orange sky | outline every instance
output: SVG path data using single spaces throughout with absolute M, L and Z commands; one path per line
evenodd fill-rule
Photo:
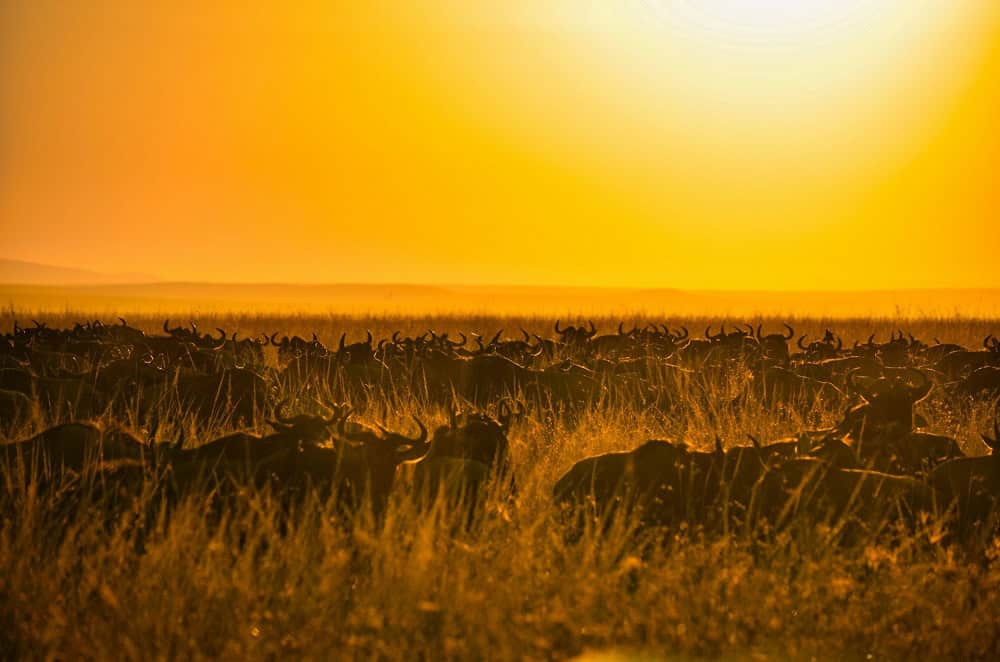
M 192 280 L 506 283 L 741 289 L 960 287 L 998 285 L 996 212 L 1000 195 L 1000 3 L 977 0 L 561 0 L 382 2 L 236 2 L 96 0 L 6 0 L 0 4 L 0 257 Z

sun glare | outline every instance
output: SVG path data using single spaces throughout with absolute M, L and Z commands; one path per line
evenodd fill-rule
M 0 1 L 0 91 L 4 152 L 0 165 L 0 216 L 20 221 L 4 226 L 5 248 L 20 258 L 98 268 L 109 259 L 128 272 L 161 262 L 170 278 L 256 279 L 263 264 L 285 279 L 639 285 L 702 288 L 857 288 L 980 283 L 994 272 L 989 242 L 978 241 L 998 206 L 996 120 L 1000 107 L 1000 2 L 988 0 L 534 0 L 341 3 L 315 0 L 239 13 L 203 3 L 148 7 L 124 0 L 64 4 Z M 531 237 L 512 251 L 466 237 Z M 947 277 L 922 266 L 942 250 L 951 241 Z M 883 268 L 885 254 L 906 254 L 912 259 Z M 302 231 L 276 234 L 270 229 L 291 221 Z
M 803 42 L 818 31 L 843 29 L 862 18 L 884 11 L 886 3 L 874 0 L 686 0 L 679 2 L 649 0 L 643 3 L 652 14 L 658 14 L 670 21 L 672 14 L 721 36 L 741 36 L 754 39 L 785 39 Z

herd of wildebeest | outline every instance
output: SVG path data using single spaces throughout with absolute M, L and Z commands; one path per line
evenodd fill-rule
M 967 456 L 955 439 L 926 431 L 926 421 L 914 407 L 932 393 L 957 411 L 983 401 L 995 407 L 1000 391 L 1000 340 L 989 335 L 977 349 L 918 339 L 904 333 L 847 345 L 831 330 L 820 338 L 797 337 L 790 325 L 777 334 L 753 326 L 705 331 L 702 338 L 659 324 L 598 335 L 595 325 L 556 327 L 553 338 L 521 332 L 517 337 L 437 334 L 362 340 L 328 347 L 318 339 L 275 335 L 252 338 L 163 323 L 163 333 L 149 334 L 122 321 L 110 325 L 95 321 L 64 329 L 16 325 L 0 344 L 0 424 L 9 431 L 29 420 L 67 421 L 1 447 L 0 486 L 9 492 L 18 485 L 57 489 L 61 500 L 79 498 L 72 485 L 109 504 L 127 505 L 150 490 L 167 505 L 206 487 L 217 505 L 249 486 L 270 491 L 291 506 L 310 494 L 334 500 L 346 521 L 362 510 L 379 518 L 394 490 L 406 490 L 418 504 L 447 499 L 461 507 L 471 525 L 485 510 L 485 490 L 516 506 L 519 468 L 508 438 L 513 422 L 534 412 L 571 419 L 585 408 L 623 404 L 681 417 L 694 400 L 712 412 L 753 403 L 768 410 L 808 410 L 817 403 L 837 402 L 844 413 L 834 426 L 789 431 L 782 439 L 733 438 L 704 449 L 674 440 L 649 440 L 628 451 L 582 458 L 553 485 L 552 497 L 569 532 L 627 521 L 647 532 L 686 527 L 778 531 L 802 519 L 856 529 L 910 528 L 934 513 L 959 538 L 997 532 L 996 507 L 1000 492 L 1000 420 L 982 435 L 992 454 Z M 406 398 L 450 412 L 450 421 L 432 432 L 415 416 L 410 431 L 391 431 L 371 418 L 380 406 L 383 417 Z M 252 429 L 266 420 L 272 433 L 235 432 L 215 439 L 199 438 L 199 429 Z M 166 416 L 187 421 L 187 426 L 164 425 Z

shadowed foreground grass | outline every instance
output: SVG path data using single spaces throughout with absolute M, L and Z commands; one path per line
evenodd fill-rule
M 382 527 L 363 517 L 345 525 L 330 502 L 306 501 L 285 521 L 276 500 L 267 494 L 246 494 L 218 521 L 206 516 L 205 495 L 192 495 L 168 518 L 154 514 L 146 525 L 138 510 L 112 515 L 103 504 L 39 494 L 8 472 L 0 489 L 0 649 L 6 657 L 309 659 L 561 659 L 584 655 L 589 659 L 687 659 L 694 656 L 842 659 L 998 659 L 1000 647 L 1000 541 L 985 539 L 964 548 L 944 544 L 939 522 L 927 520 L 913 530 L 843 546 L 835 531 L 801 523 L 777 535 L 759 531 L 708 537 L 686 530 L 654 535 L 627 535 L 634 523 L 618 521 L 609 533 L 586 532 L 579 542 L 568 544 L 549 496 L 553 483 L 576 461 L 594 453 L 631 448 L 651 437 L 676 436 L 703 447 L 719 432 L 727 444 L 744 444 L 746 430 L 774 438 L 808 424 L 798 413 L 754 408 L 721 417 L 692 415 L 682 426 L 651 412 L 620 405 L 593 409 L 571 424 L 542 409 L 515 424 L 510 437 L 520 493 L 515 508 L 495 497 L 469 532 L 458 526 L 463 514 L 440 509 L 420 513 L 412 504 L 404 471 Z M 410 333 L 432 327 L 441 330 L 550 327 L 550 320 L 277 318 L 199 320 L 200 326 L 319 334 L 331 344 L 344 331 L 360 337 L 369 325 L 379 336 L 396 327 Z M 986 405 L 955 413 L 931 402 L 923 410 L 933 431 L 953 434 L 970 453 L 982 452 L 975 440 L 991 419 Z M 920 337 L 975 344 L 999 325 L 988 321 L 911 320 L 902 325 Z M 814 333 L 829 324 L 850 340 L 899 326 L 884 320 L 838 322 L 796 321 L 801 333 Z M 390 413 L 388 421 L 401 427 L 413 412 L 434 425 L 444 423 L 447 413 L 412 401 Z M 51 422 L 35 419 L 6 435 L 16 440 Z M 840 412 L 830 407 L 808 423 L 833 420 Z M 153 328 L 163 320 L 128 320 Z M 360 418 L 380 419 L 377 405 Z

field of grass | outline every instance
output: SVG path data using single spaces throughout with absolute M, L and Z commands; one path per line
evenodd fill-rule
M 570 421 L 540 407 L 515 424 L 510 435 L 519 491 L 515 504 L 491 498 L 483 517 L 468 531 L 456 525 L 464 515 L 440 509 L 420 512 L 408 498 L 406 474 L 397 484 L 382 526 L 362 517 L 345 526 L 330 503 L 306 501 L 285 521 L 275 497 L 249 493 L 218 522 L 205 517 L 205 497 L 188 497 L 170 517 L 159 517 L 137 545 L 133 512 L 109 517 L 99 503 L 73 502 L 27 489 L 8 473 L 0 489 L 0 650 L 7 659 L 61 658 L 388 659 L 565 659 L 581 656 L 671 660 L 705 656 L 729 659 L 999 659 L 1000 649 L 1000 540 L 986 539 L 961 547 L 944 543 L 940 522 L 929 519 L 904 534 L 875 536 L 845 547 L 834 530 L 809 526 L 791 527 L 777 535 L 705 535 L 686 529 L 658 535 L 629 535 L 630 521 L 606 533 L 585 532 L 581 540 L 568 543 L 551 501 L 552 485 L 574 462 L 596 453 L 630 449 L 651 438 L 674 438 L 707 448 L 718 434 L 727 445 L 745 445 L 747 432 L 768 440 L 838 420 L 843 403 L 822 404 L 807 411 L 753 407 L 738 411 L 713 411 L 692 395 L 684 421 L 671 420 L 658 412 L 624 404 L 594 406 Z M 550 336 L 553 319 L 536 317 L 389 317 L 229 315 L 197 318 L 200 329 L 223 328 L 230 332 L 317 335 L 331 347 L 344 332 L 350 341 L 363 339 L 367 328 L 378 337 L 427 331 L 517 335 L 520 328 Z M 922 338 L 979 347 L 985 335 L 1000 331 L 999 320 L 952 318 L 885 319 L 788 319 L 800 334 L 819 335 L 830 326 L 848 343 L 901 330 Z M 956 410 L 933 396 L 920 406 L 933 431 L 954 436 L 970 455 L 985 451 L 978 435 L 993 424 L 991 403 Z M 357 418 L 406 427 L 412 413 L 435 426 L 448 420 L 445 410 L 405 396 L 393 410 L 372 402 Z M 37 416 L 19 428 L 4 431 L 2 441 L 22 439 L 52 423 Z M 698 334 L 721 319 L 660 319 Z M 70 326 L 84 316 L 68 312 L 39 319 L 55 327 Z M 130 324 L 156 332 L 163 318 L 126 315 Z M 601 332 L 614 332 L 619 320 L 594 319 Z M 11 328 L 14 312 L 0 313 L 0 328 Z M 205 441 L 229 430 L 202 430 Z M 764 326 L 778 331 L 782 320 L 768 319 Z

